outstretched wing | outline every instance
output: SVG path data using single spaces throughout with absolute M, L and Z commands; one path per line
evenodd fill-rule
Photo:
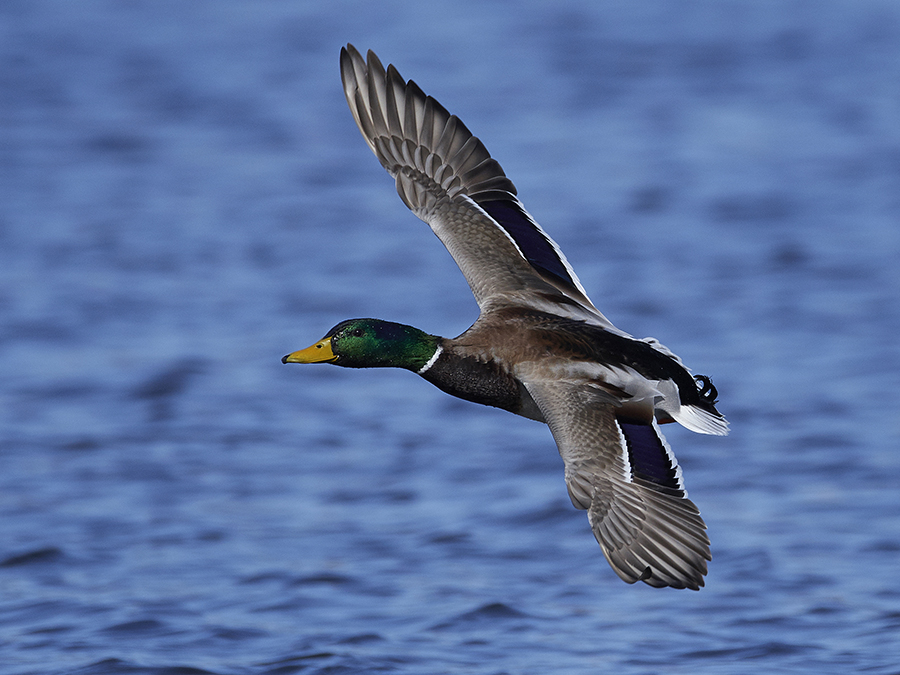
M 565 464 L 565 476 L 570 497 L 575 507 L 586 510 L 595 536 L 614 571 L 628 583 L 643 581 L 651 586 L 698 589 L 703 585 L 710 553 L 706 527 L 696 506 L 688 499 L 677 462 L 655 421 L 619 418 L 620 404 L 613 394 L 602 388 L 565 381 L 526 381 L 526 387 L 547 421 Z
M 612 326 L 592 304 L 562 252 L 533 219 L 516 196 L 516 189 L 497 162 L 457 117 L 448 113 L 434 98 L 425 95 L 413 81 L 406 82 L 392 65 L 385 70 L 377 56 L 369 50 L 366 61 L 351 44 L 341 51 L 341 71 L 346 99 L 365 140 L 388 172 L 395 178 L 398 192 L 405 204 L 437 234 L 460 268 L 481 308 L 496 302 L 520 304 L 566 313 L 605 326 Z

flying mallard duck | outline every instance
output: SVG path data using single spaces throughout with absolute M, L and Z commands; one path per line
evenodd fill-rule
M 411 370 L 453 396 L 506 410 L 548 424 L 563 458 L 569 496 L 576 508 L 587 510 L 592 530 L 613 570 L 627 583 L 642 581 L 652 586 L 700 589 L 710 556 L 705 524 L 684 488 L 680 468 L 658 425 L 674 421 L 698 433 L 727 435 L 728 423 L 715 407 L 716 390 L 707 376 L 693 377 L 674 354 L 652 339 L 636 339 L 617 328 L 593 305 L 564 255 L 525 209 L 514 186 L 477 137 L 413 82 L 404 80 L 393 65 L 386 69 L 371 50 L 365 60 L 351 44 L 341 51 L 341 75 L 348 104 L 366 142 L 395 181 L 401 199 L 444 243 L 468 282 L 482 313 L 461 336 L 449 340 L 405 325 L 368 318 L 342 321 L 311 347 L 284 356 L 283 363 L 328 363 L 348 367 L 397 367 Z

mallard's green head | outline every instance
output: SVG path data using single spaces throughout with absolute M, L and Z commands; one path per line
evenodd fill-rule
M 322 340 L 305 349 L 289 354 L 282 359 L 282 363 L 332 363 L 339 366 L 360 368 L 375 367 L 398 367 L 417 371 L 425 365 L 437 350 L 440 338 L 410 326 L 374 319 L 364 318 L 343 321 L 330 330 Z

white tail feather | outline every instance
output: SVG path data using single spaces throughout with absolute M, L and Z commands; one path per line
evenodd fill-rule
M 729 424 L 725 418 L 714 414 L 693 405 L 682 405 L 676 410 L 667 410 L 674 420 L 686 428 L 697 433 L 723 436 L 729 434 Z

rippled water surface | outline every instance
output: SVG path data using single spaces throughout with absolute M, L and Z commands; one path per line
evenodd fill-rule
M 411 674 L 900 673 L 900 393 L 900 6 L 888 1 L 415 3 L 5 0 L 0 9 L 0 673 L 406 673 Z M 561 462 L 546 426 L 448 397 L 407 372 L 282 366 L 280 356 L 314 341 L 341 318 L 377 315 L 452 337 L 473 322 L 477 310 L 460 272 L 427 227 L 407 212 L 353 125 L 340 88 L 337 51 L 347 41 L 375 50 L 461 117 L 503 164 L 530 210 L 565 250 L 595 302 L 616 324 L 635 335 L 656 335 L 696 371 L 713 375 L 733 430 L 724 440 L 667 429 L 714 545 L 707 587 L 698 593 L 625 585 L 614 575 L 565 491 Z

